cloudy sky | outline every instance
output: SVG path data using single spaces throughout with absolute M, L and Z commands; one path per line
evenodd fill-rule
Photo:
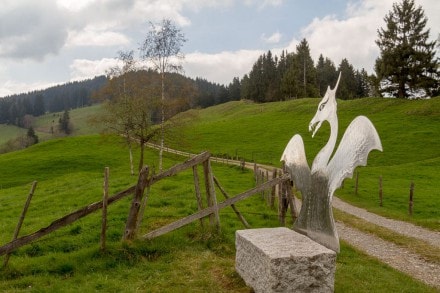
M 259 55 L 271 50 L 278 55 L 284 48 L 292 52 L 303 37 L 308 40 L 314 60 L 321 54 L 333 60 L 337 66 L 344 56 L 357 68 L 364 68 L 371 73 L 379 51 L 374 41 L 377 37 L 377 29 L 384 25 L 383 18 L 391 8 L 394 0 L 39 0 L 2 0 L 0 14 L 0 97 L 15 93 L 44 88 L 61 83 L 89 78 L 106 73 L 106 69 L 115 64 L 115 57 L 118 51 L 137 50 L 148 29 L 148 21 L 158 22 L 165 18 L 172 19 L 181 29 L 188 41 L 182 49 L 185 54 L 184 73 L 191 77 L 199 76 L 218 83 L 227 84 L 236 76 L 241 77 L 250 70 Z M 421 5 L 427 17 L 432 39 L 436 39 L 440 32 L 440 0 L 415 0 L 417 5 Z

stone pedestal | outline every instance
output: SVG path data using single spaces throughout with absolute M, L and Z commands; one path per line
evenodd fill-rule
M 305 236 L 287 228 L 269 228 L 242 230 L 236 231 L 236 270 L 244 280 L 256 293 L 261 292 L 333 292 L 336 261 L 336 253 L 329 249 L 317 243 Z

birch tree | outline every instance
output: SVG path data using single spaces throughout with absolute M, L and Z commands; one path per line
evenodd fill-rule
M 184 56 L 181 49 L 186 40 L 183 34 L 170 19 L 163 19 L 159 24 L 155 24 L 149 21 L 149 30 L 140 48 L 141 54 L 141 58 L 146 61 L 152 68 L 160 74 L 161 80 L 161 114 L 159 164 L 159 171 L 162 171 L 162 161 L 164 145 L 164 126 L 166 118 L 165 99 L 166 94 L 165 87 L 165 83 L 166 73 L 177 72 L 181 71 L 182 69 L 181 61 L 183 60 Z

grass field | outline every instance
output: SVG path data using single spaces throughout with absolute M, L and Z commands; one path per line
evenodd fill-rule
M 126 198 L 109 207 L 107 251 L 99 252 L 99 240 L 101 220 L 99 211 L 87 217 L 13 253 L 9 264 L 0 275 L 0 291 L 7 292 L 137 292 L 250 292 L 234 269 L 235 246 L 234 241 L 235 230 L 243 228 L 231 209 L 223 209 L 220 215 L 222 234 L 217 236 L 211 233 L 208 228 L 202 229 L 197 222 L 151 241 L 133 243 L 129 245 L 120 242 L 131 199 Z M 57 139 L 36 145 L 23 151 L 0 156 L 0 182 L 6 185 L 0 191 L 0 242 L 5 243 L 10 239 L 32 181 L 38 179 L 38 186 L 20 235 L 27 234 L 47 225 L 55 219 L 90 203 L 101 199 L 103 171 L 105 166 L 110 166 L 110 194 L 115 193 L 133 184 L 137 179 L 129 175 L 127 152 L 115 141 L 103 140 L 98 136 L 81 136 L 83 137 Z M 358 292 L 434 292 L 436 291 L 362 254 L 342 242 L 342 249 L 337 261 L 336 292 L 352 292 L 353 288 Z M 150 191 L 148 205 L 141 229 L 143 233 L 197 211 L 191 172 L 187 171 L 152 186 Z M 253 228 L 278 226 L 277 213 L 266 206 L 258 195 L 236 204 Z M 213 164 L 214 173 L 229 194 L 233 195 L 253 187 L 253 173 L 233 167 Z M 182 161 L 181 157 L 166 156 L 165 168 Z M 157 160 L 157 153 L 148 151 L 147 164 L 153 166 Z
M 130 203 L 128 197 L 109 207 L 108 248 L 106 252 L 99 252 L 99 239 L 101 220 L 99 211 L 83 219 L 13 253 L 9 266 L 0 273 L 0 291 L 9 292 L 137 292 L 250 292 L 234 269 L 234 231 L 243 228 L 231 209 L 223 209 L 220 216 L 222 232 L 218 237 L 197 222 L 151 241 L 122 244 L 121 239 Z M 373 121 L 382 139 L 384 152 L 372 152 L 367 167 L 360 169 L 360 187 L 358 196 L 353 196 L 353 180 L 348 180 L 338 194 L 346 200 L 388 216 L 406 219 L 434 229 L 439 227 L 439 164 L 440 100 L 412 101 L 366 99 L 348 102 L 339 101 L 340 125 L 341 133 L 355 116 L 363 113 Z M 129 175 L 128 153 L 115 137 L 104 139 L 97 135 L 49 140 L 22 151 L 0 155 L 0 244 L 10 240 L 32 181 L 37 180 L 38 186 L 20 235 L 27 234 L 47 225 L 55 219 L 102 198 L 103 167 L 110 166 L 110 194 L 114 193 L 134 184 L 137 178 Z M 239 155 L 247 159 L 278 166 L 279 157 L 285 145 L 293 134 L 299 133 L 303 136 L 309 162 L 328 139 L 328 126 L 323 125 L 313 140 L 307 130 L 308 122 L 314 114 L 318 100 L 309 99 L 281 103 L 261 104 L 234 102 L 202 110 L 193 110 L 181 116 L 184 128 L 178 130 L 182 134 L 172 147 L 193 152 L 209 150 L 215 154 Z M 342 243 L 341 252 L 338 256 L 335 292 L 435 292 L 436 291 L 404 275 Z M 151 188 L 147 209 L 141 229 L 143 233 L 197 211 L 191 172 L 185 172 L 161 182 Z M 266 206 L 259 196 L 254 196 L 236 205 L 253 228 L 278 226 L 277 213 Z M 214 173 L 229 194 L 233 195 L 253 187 L 253 174 L 233 167 L 213 164 Z M 410 180 L 416 183 L 415 215 L 408 218 L 405 203 Z M 83 121 L 97 109 L 71 111 L 72 122 L 85 131 L 97 131 L 74 121 Z M 384 207 L 377 206 L 377 178 L 380 174 L 384 177 Z M 166 168 L 182 161 L 182 157 L 166 156 L 164 163 Z M 157 166 L 157 153 L 149 150 L 146 156 L 148 165 Z M 45 129 L 51 120 L 47 117 L 37 128 Z
M 392 99 L 362 99 L 351 101 L 338 101 L 339 133 L 340 138 L 350 122 L 358 115 L 365 115 L 373 122 L 382 140 L 383 152 L 374 151 L 370 153 L 367 167 L 358 168 L 359 174 L 359 186 L 358 195 L 354 196 L 354 180 L 346 180 L 344 188 L 336 191 L 337 195 L 349 202 L 385 216 L 412 222 L 436 230 L 440 230 L 440 97 L 435 99 L 411 101 Z M 315 98 L 278 103 L 258 104 L 242 102 L 234 102 L 207 109 L 192 112 L 188 119 L 192 121 L 183 132 L 185 140 L 174 145 L 178 149 L 184 148 L 194 151 L 208 150 L 215 154 L 243 157 L 247 160 L 279 166 L 279 159 L 286 144 L 294 134 L 300 133 L 304 140 L 306 154 L 310 164 L 317 153 L 325 144 L 329 136 L 329 125 L 325 122 L 313 139 L 308 131 L 308 125 L 315 112 L 318 102 Z M 409 189 L 412 180 L 415 184 L 414 201 L 414 212 L 411 218 L 408 214 Z M 383 190 L 384 206 L 380 207 L 378 198 L 379 176 L 383 176 Z
M 26 130 L 15 126 L 10 125 L 0 124 L 0 145 L 1 145 L 7 142 L 8 140 L 13 139 L 20 135 L 26 134 Z

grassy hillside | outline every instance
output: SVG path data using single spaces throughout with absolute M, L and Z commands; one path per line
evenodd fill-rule
M 95 115 L 101 111 L 100 105 L 94 105 L 89 107 L 79 108 L 69 111 L 70 118 L 73 128 L 73 134 L 78 135 L 97 134 L 101 129 L 99 126 L 88 123 L 89 118 Z M 58 122 L 63 112 L 59 112 L 57 113 L 52 113 L 43 115 L 35 118 L 33 125 L 36 133 L 41 141 L 44 141 L 56 138 L 60 136 L 57 132 Z M 0 146 L 9 140 L 17 137 L 21 135 L 25 135 L 27 130 L 16 126 L 0 124 Z M 53 128 L 55 133 L 51 132 Z
M 374 123 L 382 141 L 384 152 L 374 151 L 370 154 L 367 167 L 359 169 L 359 191 L 357 196 L 354 195 L 354 180 L 346 180 L 344 189 L 337 190 L 337 195 L 350 202 L 386 216 L 413 222 L 440 231 L 440 97 L 429 100 L 363 99 L 348 101 L 338 101 L 339 133 L 340 138 L 350 122 L 358 115 L 365 115 Z M 229 103 L 202 110 L 194 110 L 186 114 L 187 126 L 183 132 L 184 140 L 172 146 L 179 148 L 185 148 L 190 151 L 210 150 L 213 154 L 245 157 L 245 159 L 279 166 L 279 159 L 286 144 L 294 134 L 299 133 L 303 137 L 307 156 L 310 163 L 319 150 L 325 145 L 329 136 L 329 125 L 325 122 L 313 139 L 308 131 L 309 122 L 315 113 L 319 99 L 305 99 L 278 103 L 256 104 L 242 101 Z M 412 180 L 415 184 L 414 211 L 413 217 L 408 217 L 408 206 L 409 188 Z M 384 207 L 378 207 L 378 177 L 383 176 L 383 185 Z
M 99 211 L 87 217 L 13 253 L 8 266 L 0 272 L 0 292 L 93 292 L 97 291 L 110 292 L 246 292 L 250 291 L 234 270 L 234 232 L 242 226 L 231 209 L 222 210 L 220 217 L 222 230 L 221 236 L 215 236 L 197 222 L 151 241 L 122 244 L 121 239 L 131 200 L 127 198 L 109 207 L 108 218 L 107 251 L 99 252 L 99 241 L 101 218 Z M 18 152 L 0 155 L 0 244 L 9 241 L 30 187 L 30 182 L 38 179 L 38 186 L 23 226 L 21 236 L 45 226 L 57 218 L 90 203 L 101 199 L 103 171 L 105 166 L 110 166 L 110 194 L 114 193 L 134 184 L 136 178 L 129 175 L 128 154 L 116 138 L 103 140 L 97 135 L 50 140 Z M 436 291 L 362 254 L 343 243 L 337 261 L 336 292 L 352 292 L 354 287 L 359 292 L 434 292 Z M 197 211 L 191 170 L 170 178 L 151 187 L 148 204 L 141 230 L 143 233 Z M 258 195 L 236 204 L 253 228 L 278 226 L 276 211 L 269 209 Z M 213 164 L 214 173 L 229 194 L 234 195 L 253 186 L 253 174 L 249 171 L 242 171 L 234 167 Z M 153 167 L 157 161 L 157 152 L 148 151 L 146 163 Z M 164 163 L 166 168 L 183 160 L 178 157 L 166 156 Z M 220 201 L 222 196 L 217 192 Z
M 7 142 L 8 140 L 13 139 L 20 135 L 26 134 L 26 130 L 15 126 L 9 125 L 0 124 L 0 145 L 1 145 Z
M 349 202 L 385 216 L 413 222 L 440 231 L 440 133 L 440 97 L 429 100 L 409 100 L 368 98 L 350 101 L 338 101 L 339 139 L 351 121 L 358 115 L 364 115 L 370 118 L 376 127 L 382 141 L 384 152 L 373 151 L 370 155 L 367 168 L 359 168 L 359 186 L 358 195 L 354 196 L 354 180 L 346 180 L 344 187 L 336 192 L 338 196 Z M 301 134 L 304 140 L 307 157 L 310 163 L 329 138 L 329 126 L 325 122 L 313 139 L 308 131 L 308 125 L 316 110 L 319 99 L 302 99 L 283 102 L 257 104 L 245 101 L 232 102 L 205 109 L 187 111 L 179 116 L 179 129 L 167 144 L 178 149 L 196 152 L 208 150 L 217 155 L 239 156 L 247 160 L 279 166 L 279 159 L 286 144 L 295 133 Z M 88 119 L 102 109 L 98 105 L 74 110 L 70 114 L 76 135 L 98 133 L 99 127 L 88 125 Z M 53 138 L 49 128 L 58 121 L 59 113 L 39 117 L 36 121 L 36 129 L 40 138 L 47 139 Z M 415 184 L 414 213 L 411 218 L 408 214 L 408 205 L 409 189 L 412 180 Z M 378 198 L 379 176 L 383 176 L 383 188 L 384 206 L 380 207 Z M 14 131 L 23 131 L 17 128 L 4 127 L 0 129 L 1 138 L 13 135 Z

